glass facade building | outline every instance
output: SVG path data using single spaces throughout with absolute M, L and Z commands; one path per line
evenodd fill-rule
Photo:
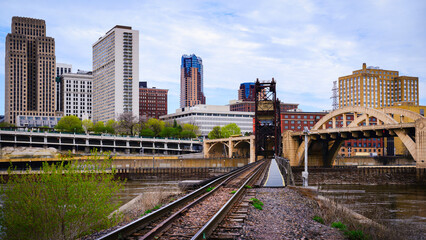
M 203 66 L 202 59 L 194 54 L 189 55 L 183 55 L 181 61 L 181 85 L 180 106 L 181 108 L 193 106 L 199 104 L 205 104 L 206 101 L 203 90 Z

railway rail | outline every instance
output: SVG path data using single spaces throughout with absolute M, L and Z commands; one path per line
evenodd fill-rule
M 159 209 L 99 238 L 100 240 L 119 239 L 205 239 L 209 237 L 220 223 L 236 204 L 244 195 L 248 186 L 258 183 L 260 179 L 264 174 L 269 161 L 263 160 L 242 167 L 220 177 L 187 195 Z

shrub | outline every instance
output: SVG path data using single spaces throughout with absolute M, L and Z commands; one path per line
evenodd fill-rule
M 324 224 L 324 220 L 319 216 L 315 216 L 314 215 L 313 220 L 322 224 Z
M 261 210 L 263 210 L 263 207 L 264 203 L 259 200 L 255 198 L 251 198 L 249 201 L 251 202 L 254 207 L 255 208 Z
M 354 230 L 352 231 L 347 231 L 343 234 L 345 234 L 345 236 L 347 236 L 349 240 L 366 240 L 368 239 L 364 233 L 362 232 L 364 231 L 358 230 Z
M 347 229 L 346 225 L 339 221 L 340 222 L 333 222 L 331 225 L 331 227 L 336 228 L 341 230 L 345 230 Z
M 120 204 L 111 201 L 122 187 L 122 183 L 114 179 L 115 168 L 111 170 L 111 160 L 99 161 L 99 157 L 95 153 L 83 164 L 68 158 L 69 163 L 64 162 L 53 164 L 43 163 L 39 174 L 31 174 L 29 168 L 25 174 L 15 173 L 9 169 L 9 181 L 0 188 L 4 206 L 0 209 L 0 239 L 74 239 L 98 230 L 114 225 L 120 220 L 120 216 L 115 213 L 108 217 Z

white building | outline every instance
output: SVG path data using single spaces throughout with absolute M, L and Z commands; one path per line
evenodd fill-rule
M 66 73 L 61 75 L 61 101 L 63 104 L 60 110 L 64 112 L 64 116 L 74 115 L 82 119 L 92 119 L 92 88 L 93 79 L 92 72 L 79 71 L 76 73 Z
M 138 86 L 139 78 L 139 31 L 134 30 L 130 27 L 117 25 L 96 41 L 93 46 L 93 121 L 106 121 L 112 119 L 116 119 L 118 115 L 127 112 L 131 112 L 137 117 L 139 113 L 139 90 Z
M 224 126 L 230 123 L 235 123 L 240 127 L 242 134 L 249 132 L 253 132 L 253 124 L 254 112 L 246 112 L 230 111 L 230 106 L 208 105 L 196 105 L 192 107 L 185 107 L 183 111 L 177 108 L 176 113 L 165 115 L 160 117 L 161 120 L 173 123 L 174 119 L 180 124 L 184 124 L 186 123 L 193 124 L 199 127 L 202 136 L 207 136 L 210 131 L 216 126 Z
M 56 86 L 56 105 L 55 107 L 56 111 L 61 111 L 63 104 L 61 96 L 61 85 L 62 85 L 59 77 L 63 74 L 66 73 L 71 73 L 72 71 L 72 65 L 70 64 L 60 63 L 56 63 L 56 70 L 55 74 Z

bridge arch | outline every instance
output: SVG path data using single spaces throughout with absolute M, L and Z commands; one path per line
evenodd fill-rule
M 249 157 L 250 155 L 250 140 L 241 140 L 237 142 L 234 145 L 233 149 L 233 153 L 232 153 L 234 157 Z
M 226 142 L 222 142 L 218 141 L 218 142 L 213 143 L 208 149 L 207 151 L 209 156 L 212 157 L 227 157 L 228 155 L 229 150 L 229 146 Z
M 333 124 L 332 128 L 336 128 L 336 118 L 343 115 L 343 128 L 357 127 L 361 124 L 365 122 L 365 125 L 370 125 L 369 121 L 371 117 L 377 118 L 377 124 L 400 124 L 392 116 L 393 114 L 405 116 L 415 121 L 423 117 L 421 115 L 405 109 L 387 108 L 379 109 L 381 110 L 366 107 L 356 106 L 350 106 L 335 110 L 326 115 L 317 122 L 313 127 L 311 131 L 326 129 L 326 124 L 331 120 Z M 393 132 L 397 135 L 415 160 L 417 157 L 416 144 L 410 136 L 402 129 L 393 129 Z M 305 144 L 303 140 L 296 152 L 296 160 L 300 166 L 303 162 Z M 347 126 L 345 116 L 350 114 L 354 114 L 354 120 Z M 341 143 L 336 141 L 336 145 L 331 148 L 337 151 Z M 311 146 L 312 142 L 312 138 L 309 138 L 308 142 L 308 146 Z M 335 152 L 330 155 L 334 156 Z

